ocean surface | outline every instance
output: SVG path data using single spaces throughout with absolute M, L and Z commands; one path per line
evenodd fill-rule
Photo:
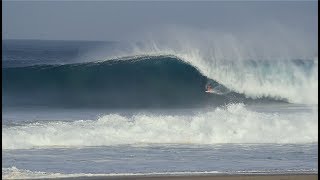
M 50 178 L 86 176 L 139 175 L 220 174 L 285 173 L 318 173 L 318 57 L 302 57 L 254 55 L 237 57 L 233 56 L 224 56 L 208 47 L 179 47 L 161 44 L 81 41 L 7 40 L 2 40 L 2 179 Z M 205 93 L 208 83 L 213 87 L 214 93 Z

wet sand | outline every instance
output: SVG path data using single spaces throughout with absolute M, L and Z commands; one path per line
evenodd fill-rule
M 84 177 L 76 177 L 62 178 L 58 178 L 56 179 L 63 180 L 71 180 L 75 179 L 84 180 L 101 180 L 105 179 L 110 180 L 123 180 L 121 179 L 128 180 L 139 180 L 137 179 L 146 180 L 240 180 L 293 180 L 314 180 L 318 179 L 318 174 L 270 174 L 256 175 L 249 174 L 245 175 L 193 175 L 187 175 L 171 176 L 173 175 L 168 176 L 164 175 L 150 176 L 106 176 Z

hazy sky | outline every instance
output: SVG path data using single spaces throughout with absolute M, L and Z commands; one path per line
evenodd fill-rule
M 63 1 L 3 1 L 2 12 L 3 39 L 33 39 L 92 40 L 123 40 L 140 32 L 145 32 L 152 31 L 158 28 L 172 26 L 178 26 L 204 29 L 208 28 L 223 31 L 245 31 L 260 25 L 268 25 L 268 23 L 278 23 L 309 35 L 314 34 L 317 39 L 318 23 L 318 10 L 316 1 L 306 2 L 279 2 L 275 1 L 271 2 L 117 2 L 95 1 L 97 2 L 71 1 L 67 2 Z

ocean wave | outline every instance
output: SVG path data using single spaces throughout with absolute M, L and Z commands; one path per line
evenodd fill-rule
M 34 104 L 66 106 L 96 106 L 119 107 L 154 107 L 187 106 L 199 106 L 207 104 L 220 104 L 256 99 L 265 99 L 286 101 L 292 103 L 317 104 L 317 66 L 316 61 L 304 60 L 278 61 L 263 61 L 251 60 L 235 62 L 231 61 L 216 62 L 210 66 L 212 72 L 209 77 L 202 69 L 181 57 L 173 55 L 159 55 L 155 56 L 144 55 L 119 58 L 109 60 L 84 63 L 76 63 L 60 65 L 38 65 L 23 67 L 11 67 L 3 68 L 2 80 L 4 104 Z M 211 94 L 205 93 L 205 87 L 207 83 L 227 89 L 228 94 Z

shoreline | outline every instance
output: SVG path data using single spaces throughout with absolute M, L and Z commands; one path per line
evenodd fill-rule
M 121 179 L 130 180 L 135 180 L 139 179 L 144 180 L 162 180 L 160 179 L 169 180 L 239 180 L 237 179 L 246 180 L 272 180 L 276 179 L 287 180 L 313 180 L 318 179 L 318 172 L 311 173 L 309 172 L 307 173 L 295 173 L 289 174 L 291 173 L 274 174 L 268 173 L 262 174 L 264 173 L 238 174 L 219 174 L 221 173 L 213 174 L 183 174 L 179 175 L 175 174 L 143 175 L 118 175 L 84 176 L 65 177 L 49 178 L 45 178 L 43 179 L 68 180 L 101 180 L 105 179 L 110 180 L 123 180 Z

